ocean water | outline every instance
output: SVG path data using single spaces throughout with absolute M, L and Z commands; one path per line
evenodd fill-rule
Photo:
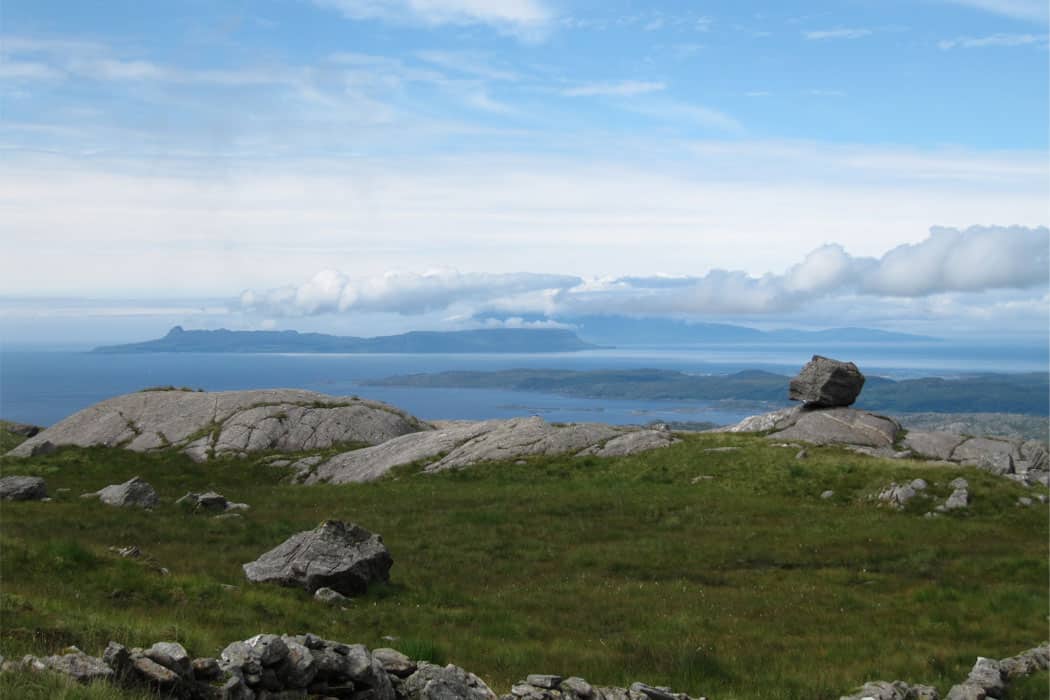
M 487 371 L 516 368 L 551 368 L 581 370 L 628 368 L 661 368 L 701 374 L 721 374 L 747 369 L 764 369 L 785 374 L 794 374 L 815 352 L 856 362 L 865 373 L 900 378 L 920 376 L 956 376 L 963 373 L 1045 371 L 1049 367 L 1046 346 L 955 345 L 947 343 L 847 345 L 817 348 L 785 345 L 613 349 L 575 353 L 464 355 L 421 354 L 417 355 L 217 354 L 168 353 L 125 355 L 6 348 L 0 352 L 0 418 L 48 425 L 103 399 L 151 386 L 169 385 L 216 390 L 292 387 L 339 395 L 356 395 L 388 402 L 425 419 L 479 419 L 539 415 L 556 422 L 596 421 L 617 424 L 634 424 L 655 421 L 706 421 L 729 424 L 753 413 L 760 407 L 705 401 L 636 401 L 576 398 L 545 394 L 483 389 L 462 390 L 363 386 L 361 381 L 399 374 L 461 370 Z

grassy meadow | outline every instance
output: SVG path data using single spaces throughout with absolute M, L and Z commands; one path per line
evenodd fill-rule
M 690 435 L 674 447 L 628 458 L 542 458 L 427 476 L 406 467 L 376 484 L 292 487 L 285 471 L 262 464 L 259 458 L 197 464 L 178 454 L 138 454 L 116 449 L 67 449 L 30 460 L 0 459 L 0 474 L 43 475 L 54 502 L 0 504 L 0 655 L 51 654 L 72 643 L 96 655 L 111 638 L 129 646 L 176 639 L 197 656 L 215 656 L 227 643 L 261 632 L 313 633 L 343 641 L 395 647 L 413 657 L 455 663 L 480 675 L 500 693 L 529 672 L 579 675 L 604 686 L 639 680 L 718 700 L 836 698 L 869 679 L 899 679 L 946 688 L 963 679 L 978 655 L 1004 658 L 1048 638 L 1048 507 L 1018 508 L 1015 501 L 1032 490 L 973 469 L 877 460 L 834 448 L 810 448 L 808 460 L 754 435 Z M 294 534 L 329 518 L 351 520 L 383 535 L 395 561 L 390 581 L 342 609 L 317 603 L 302 590 L 247 584 L 240 566 Z M 972 505 L 967 511 L 932 519 L 922 517 L 938 500 L 918 498 L 904 512 L 879 507 L 867 497 L 889 482 L 925 478 L 941 501 L 957 475 L 970 480 Z M 109 687 L 73 688 L 56 677 L 1 674 L 0 697 L 145 698 Z M 163 502 L 151 512 L 109 507 L 78 495 L 139 475 L 155 486 Z M 240 518 L 218 519 L 185 511 L 173 502 L 186 492 L 212 489 L 253 507 Z M 1047 698 L 1046 673 L 1013 687 L 1012 700 Z M 120 559 L 109 547 L 140 546 L 142 559 Z

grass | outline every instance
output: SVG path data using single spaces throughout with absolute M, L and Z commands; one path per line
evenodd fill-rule
M 68 449 L 29 460 L 0 459 L 0 474 L 38 474 L 47 480 L 52 503 L 4 503 L 0 508 L 0 654 L 51 654 L 70 643 L 97 654 L 111 638 L 131 646 L 178 639 L 195 655 L 216 655 L 227 643 L 264 631 L 317 634 L 337 640 L 400 648 L 411 656 L 462 665 L 503 691 L 530 672 L 574 674 L 606 686 L 640 680 L 722 700 L 779 698 L 834 699 L 870 679 L 902 679 L 947 688 L 965 677 L 976 656 L 1008 657 L 1048 637 L 1047 507 L 1017 508 L 1015 499 L 1031 490 L 973 469 L 872 459 L 833 448 L 809 448 L 806 461 L 751 435 L 695 435 L 670 448 L 628 458 L 541 458 L 426 476 L 405 468 L 372 485 L 288 486 L 286 471 L 261 464 L 261 458 L 196 464 L 176 453 L 138 454 L 110 448 Z M 326 517 L 353 521 L 382 534 L 395 560 L 391 581 L 342 609 L 317 604 L 304 591 L 246 584 L 240 565 Z M 920 499 L 903 512 L 878 507 L 866 497 L 888 483 L 923 477 L 942 501 L 956 475 L 971 481 L 972 508 L 933 520 L 922 517 L 937 501 Z M 163 503 L 153 512 L 110 508 L 77 496 L 137 475 L 155 485 Z M 242 519 L 220 520 L 185 512 L 173 502 L 186 492 L 209 490 L 252 505 Z M 5 673 L 0 678 L 0 697 L 58 697 L 56 681 Z M 1046 698 L 1046 673 L 1017 686 L 1013 699 Z M 138 697 L 115 690 L 70 689 L 65 697 Z M 147 555 L 142 560 L 121 560 L 107 548 L 135 544 Z M 717 446 L 736 446 L 735 452 L 704 452 Z

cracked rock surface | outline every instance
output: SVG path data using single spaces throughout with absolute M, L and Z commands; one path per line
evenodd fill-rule
M 206 461 L 211 455 L 239 454 L 263 450 L 298 451 L 325 448 L 345 442 L 380 443 L 401 435 L 427 429 L 429 425 L 391 406 L 378 402 L 293 389 L 210 392 L 182 391 L 145 391 L 119 396 L 91 406 L 38 433 L 9 452 L 13 456 L 31 456 L 40 444 L 121 447 L 140 452 L 170 448 L 181 449 L 197 461 Z

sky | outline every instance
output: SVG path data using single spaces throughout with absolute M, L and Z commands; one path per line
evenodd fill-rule
M 360 335 L 487 325 L 556 325 L 583 313 L 644 315 L 773 327 L 865 326 L 935 335 L 1046 339 L 1050 312 L 1050 168 L 1048 156 L 1048 4 L 1043 0 L 907 0 L 622 2 L 617 0 L 185 0 L 181 2 L 3 0 L 0 20 L 0 342 L 145 339 L 177 323 L 189 328 L 285 328 Z

